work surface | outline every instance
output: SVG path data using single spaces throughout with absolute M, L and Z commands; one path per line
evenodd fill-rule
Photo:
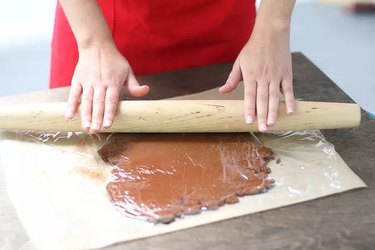
M 375 175 L 373 174 L 375 140 L 375 122 L 370 120 L 363 112 L 361 127 L 353 129 L 324 131 L 325 138 L 336 146 L 336 150 L 357 175 L 367 184 L 369 188 L 352 191 L 313 201 L 207 225 L 161 236 L 116 245 L 107 249 L 159 249 L 225 249 L 229 248 L 242 249 L 302 248 L 313 249 L 321 248 L 328 249 L 342 248 L 351 249 L 372 249 L 375 244 L 375 214 L 372 210 L 375 206 Z M 221 85 L 225 80 L 232 65 L 227 64 L 157 75 L 141 77 L 140 82 L 148 83 L 151 87 L 150 98 L 157 99 L 198 92 Z M 294 85 L 296 98 L 309 101 L 351 102 L 349 98 L 340 90 L 310 62 L 301 54 L 293 54 L 294 70 Z M 0 169 L 0 248 L 7 240 L 23 242 L 27 237 L 18 221 L 13 208 L 6 195 L 2 173 Z M 53 91 L 34 93 L 12 97 L 1 98 L 0 103 L 55 101 L 64 101 L 67 97 L 67 88 Z

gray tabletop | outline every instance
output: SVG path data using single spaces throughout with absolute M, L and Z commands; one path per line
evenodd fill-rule
M 307 202 L 206 225 L 164 235 L 119 244 L 111 246 L 105 249 L 249 249 L 375 249 L 375 243 L 375 162 L 375 122 L 362 111 L 362 121 L 360 127 L 349 129 L 332 130 L 322 131 L 328 140 L 335 145 L 336 150 L 355 173 L 367 184 L 368 188 L 355 190 Z M 156 99 L 197 92 L 219 86 L 224 83 L 231 66 L 229 63 L 200 68 L 140 77 L 140 81 L 151 85 L 150 99 Z M 301 53 L 293 53 L 294 88 L 296 97 L 308 101 L 353 102 L 353 101 Z M 8 241 L 19 242 L 18 246 L 22 245 L 27 239 L 26 235 L 6 194 L 2 169 L 0 169 L 0 247 Z M 13 97 L 0 98 L 0 103 L 48 101 L 66 100 L 67 94 L 67 89 L 59 89 L 52 91 L 35 93 Z M 123 98 L 128 98 L 125 93 Z

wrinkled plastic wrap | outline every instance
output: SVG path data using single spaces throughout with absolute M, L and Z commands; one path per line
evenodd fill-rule
M 124 135 L 124 138 L 118 137 L 122 144 L 112 141 L 116 135 L 93 136 L 81 133 L 60 133 L 4 132 L 1 137 L 0 146 L 0 155 L 5 170 L 6 184 L 10 198 L 24 227 L 34 244 L 40 249 L 75 249 L 98 248 L 118 242 L 160 234 L 305 201 L 360 187 L 366 186 L 350 169 L 335 151 L 333 145 L 326 141 L 319 131 L 300 131 L 269 134 L 241 135 L 231 135 L 232 140 L 224 135 L 207 135 L 197 139 L 197 135 L 187 135 L 178 137 L 180 145 L 172 144 L 164 152 L 156 151 L 160 145 L 168 145 L 171 139 L 162 139 L 156 135 L 145 135 L 135 140 L 136 135 Z M 137 185 L 127 187 L 133 192 L 126 192 L 122 188 L 117 196 L 121 198 L 121 204 L 108 193 L 108 183 L 116 183 L 120 176 L 127 186 L 133 180 Z M 187 171 L 190 166 L 202 177 L 195 180 L 198 188 L 188 186 L 183 174 L 175 175 L 177 168 Z M 150 203 L 149 183 L 146 176 L 157 176 L 155 192 L 163 202 L 163 206 L 158 206 L 156 201 Z M 201 194 L 206 189 L 230 190 L 222 193 L 214 199 L 204 203 Z M 202 174 L 208 167 L 216 167 L 215 171 L 219 171 L 209 183 L 217 183 L 215 187 L 202 185 L 207 177 Z M 144 221 L 172 222 L 170 214 L 183 217 L 168 225 L 160 223 L 155 224 Z M 149 191 L 146 200 L 134 199 L 143 189 Z M 154 145 L 147 152 L 150 142 L 164 140 L 162 144 Z M 274 155 L 263 154 L 265 147 L 271 148 Z M 184 205 L 195 209 L 180 212 Z M 258 182 L 249 189 L 249 180 Z M 158 162 L 161 156 L 170 162 Z M 210 191 L 203 197 L 215 197 Z M 202 140 L 213 141 L 212 145 L 205 144 Z M 213 211 L 196 212 L 207 209 L 218 209 Z M 189 200 L 189 197 L 201 197 L 201 199 Z M 188 196 L 194 191 L 199 196 Z M 135 161 L 137 168 L 130 168 Z M 110 157 L 118 149 L 116 157 Z M 222 144 L 227 140 L 231 140 L 229 144 Z M 164 185 L 167 180 L 173 184 Z M 167 211 L 168 216 L 163 216 L 163 212 Z M 211 157 L 217 153 L 219 157 Z M 227 186 L 232 184 L 233 190 Z M 228 205 L 224 203 L 236 203 Z M 152 209 L 152 213 L 146 212 Z
M 106 163 L 112 165 L 111 178 L 106 188 L 115 206 L 127 216 L 154 222 L 171 223 L 175 218 L 188 214 L 196 214 L 203 210 L 214 210 L 225 204 L 230 204 L 238 202 L 238 196 L 255 194 L 266 191 L 274 181 L 266 177 L 269 172 L 267 164 L 272 159 L 272 150 L 262 146 L 252 138 L 250 134 L 116 134 L 109 138 L 99 153 Z

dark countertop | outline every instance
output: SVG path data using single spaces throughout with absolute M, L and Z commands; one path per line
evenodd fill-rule
M 336 150 L 355 173 L 367 184 L 369 188 L 354 190 L 303 203 L 249 215 L 154 237 L 113 245 L 106 249 L 214 249 L 375 249 L 375 121 L 370 119 L 362 110 L 362 121 L 360 127 L 351 129 L 330 130 L 322 131 L 326 138 L 335 146 Z M 168 73 L 139 77 L 140 83 L 150 83 L 151 91 L 149 98 L 156 99 L 197 92 L 219 86 L 224 83 L 231 68 L 231 64 L 223 64 Z M 353 101 L 301 53 L 293 53 L 294 89 L 296 98 L 308 101 L 350 102 Z M 26 238 L 11 206 L 6 198 L 2 179 L 0 185 L 0 220 L 0 236 L 12 237 L 21 240 Z M 52 91 L 48 94 L 41 92 L 18 96 L 17 100 L 38 101 L 65 101 L 67 97 L 67 88 Z M 0 103 L 10 103 L 15 101 L 14 97 L 0 98 Z

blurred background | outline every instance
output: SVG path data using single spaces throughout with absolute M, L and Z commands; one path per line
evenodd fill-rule
M 368 111 L 375 115 L 375 16 L 374 7 L 361 5 L 356 5 L 353 0 L 297 0 L 292 20 L 291 39 L 291 51 L 299 51 L 303 53 L 311 60 L 355 101 Z M 0 5 L 0 97 L 33 91 L 48 89 L 50 46 L 56 1 L 34 0 L 21 0 L 9 1 L 1 0 Z M 363 0 L 363 1 L 375 3 L 375 0 Z

